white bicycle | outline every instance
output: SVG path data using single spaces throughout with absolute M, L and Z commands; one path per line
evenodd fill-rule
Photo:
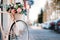
M 17 20 L 13 22 L 10 28 L 8 28 L 9 30 L 6 34 L 4 28 L 5 27 L 0 26 L 0 27 L 2 34 L 2 40 L 29 40 L 29 35 L 28 26 L 24 21 L 20 20 Z

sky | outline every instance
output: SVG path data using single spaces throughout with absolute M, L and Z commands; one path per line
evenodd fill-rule
M 34 0 L 34 5 L 32 5 L 31 9 L 29 11 L 29 17 L 30 21 L 34 21 L 37 20 L 38 16 L 38 15 L 40 12 L 41 8 L 45 8 L 44 7 L 46 3 L 46 0 Z

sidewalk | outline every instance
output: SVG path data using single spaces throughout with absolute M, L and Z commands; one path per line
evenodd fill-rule
M 31 26 L 32 29 L 42 29 L 42 27 L 40 26 Z

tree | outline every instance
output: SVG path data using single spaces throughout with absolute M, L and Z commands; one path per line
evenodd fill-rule
M 41 12 L 38 16 L 38 23 L 43 23 L 43 10 L 41 8 Z

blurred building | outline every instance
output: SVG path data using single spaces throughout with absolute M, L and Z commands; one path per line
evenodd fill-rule
M 45 22 L 58 19 L 60 18 L 60 0 L 52 0 L 48 2 L 48 0 L 46 3 L 43 16 L 43 22 Z

